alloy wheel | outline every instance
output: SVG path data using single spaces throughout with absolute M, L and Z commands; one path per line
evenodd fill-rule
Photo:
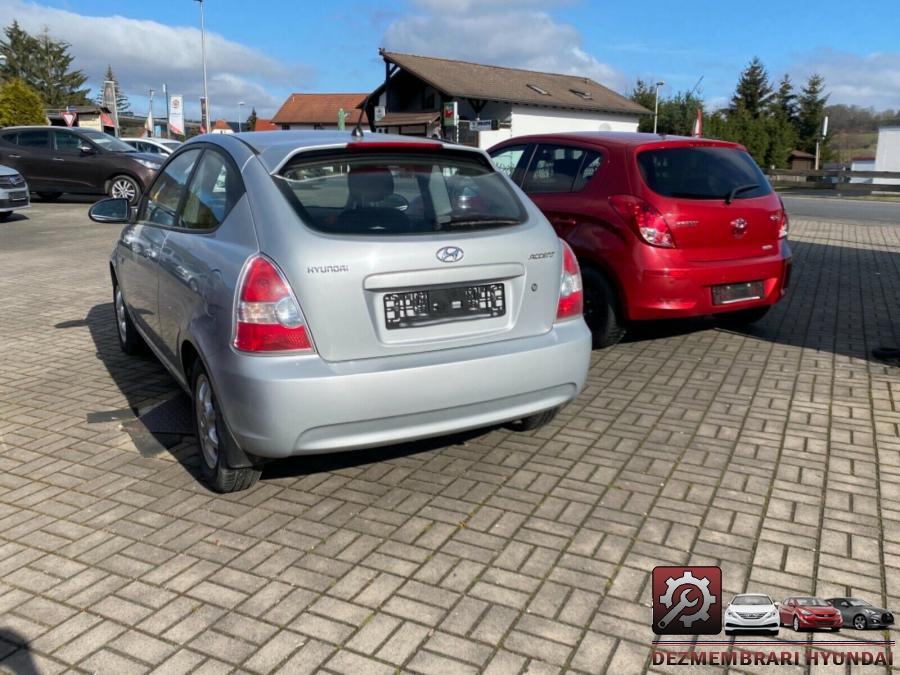
M 195 395 L 195 412 L 197 420 L 198 440 L 200 444 L 203 459 L 210 468 L 215 468 L 218 462 L 219 452 L 219 440 L 217 430 L 217 415 L 213 393 L 209 380 L 205 374 L 201 373 L 197 379 Z
M 859 615 L 854 618 L 854 627 L 858 630 L 863 630 L 867 627 L 867 623 L 865 617 Z
M 115 198 L 125 198 L 129 200 L 129 202 L 133 201 L 137 192 L 136 184 L 128 178 L 120 177 L 113 182 L 110 192 L 111 196 Z
M 800 631 L 799 621 L 797 616 L 795 616 L 793 620 L 793 629 L 798 632 Z
M 127 318 L 126 309 L 122 293 L 119 287 L 116 285 L 115 296 L 115 309 L 117 326 L 122 343 L 127 341 Z

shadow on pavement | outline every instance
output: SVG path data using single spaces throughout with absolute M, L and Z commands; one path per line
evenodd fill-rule
M 27 640 L 20 634 L 8 628 L 0 627 L 0 670 L 17 675 L 39 675 L 39 671 L 30 651 Z
M 721 327 L 710 317 L 632 323 L 623 342 L 630 343 L 686 336 L 710 329 L 745 335 L 754 339 L 831 353 L 837 356 L 868 360 L 880 365 L 898 365 L 898 359 L 883 360 L 873 357 L 872 351 L 882 347 L 900 346 L 900 254 L 885 248 L 867 248 L 862 244 L 847 246 L 806 241 L 792 241 L 793 266 L 788 293 L 761 321 L 739 328 Z
M 128 356 L 121 351 L 116 334 L 113 303 L 94 305 L 83 320 L 66 321 L 55 325 L 57 329 L 88 328 L 98 356 L 127 402 L 127 408 L 116 410 L 100 410 L 89 413 L 86 420 L 90 423 L 120 422 L 130 435 L 143 456 L 154 456 L 168 451 L 199 481 L 199 456 L 194 435 L 192 411 L 190 399 L 151 352 L 136 356 Z M 376 448 L 321 455 L 305 455 L 269 462 L 264 467 L 263 478 L 283 478 L 344 469 L 440 449 L 449 445 L 462 444 L 492 430 L 487 428 L 442 437 Z
M 794 264 L 789 293 L 763 320 L 740 331 L 728 330 L 755 339 L 858 359 L 871 359 L 871 349 L 899 344 L 897 328 L 900 317 L 900 256 L 887 249 L 860 248 L 801 241 L 793 242 Z M 121 420 L 142 453 L 149 456 L 169 451 L 195 476 L 198 458 L 193 433 L 189 399 L 153 355 L 130 357 L 121 352 L 116 337 L 112 303 L 95 305 L 84 319 L 57 324 L 56 328 L 88 327 L 96 349 L 96 353 L 126 399 L 128 408 L 117 411 L 95 411 L 88 420 L 97 422 Z M 304 456 L 274 462 L 266 466 L 264 476 L 271 478 L 338 470 L 437 449 L 478 437 L 488 430 L 478 430 L 463 434 L 379 448 L 326 455 Z M 626 344 L 683 337 L 706 330 L 723 330 L 709 318 L 636 323 L 626 339 Z

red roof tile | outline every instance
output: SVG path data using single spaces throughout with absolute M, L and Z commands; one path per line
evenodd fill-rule
M 368 95 L 364 93 L 310 94 L 292 93 L 271 120 L 276 124 L 336 124 L 338 111 L 342 107 L 347 114 L 346 124 L 355 124 L 359 111 L 358 107 L 362 105 Z M 367 122 L 367 117 L 363 114 L 363 122 Z
M 273 131 L 280 130 L 281 127 L 270 120 L 261 118 L 257 118 L 254 129 L 256 131 Z

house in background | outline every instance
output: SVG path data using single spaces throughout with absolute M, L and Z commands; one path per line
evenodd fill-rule
M 379 50 L 385 65 L 385 81 L 371 94 L 367 111 L 375 131 L 423 136 L 434 136 L 486 148 L 502 140 L 526 134 L 574 131 L 637 131 L 639 116 L 650 112 L 633 101 L 590 79 L 579 76 L 547 73 L 391 52 Z M 442 115 L 444 104 L 456 102 L 460 124 L 452 129 Z
M 214 123 L 210 132 L 213 134 L 232 134 L 237 132 L 237 123 L 229 122 L 223 119 L 217 119 Z
M 815 155 L 807 152 L 795 149 L 790 152 L 788 158 L 789 170 L 811 171 L 814 169 L 815 163 Z
M 254 131 L 274 131 L 282 129 L 280 126 L 274 123 L 270 119 L 257 118 L 256 123 L 255 121 Z
M 355 125 L 360 116 L 362 107 L 367 95 L 362 93 L 310 94 L 292 93 L 270 121 L 284 130 L 303 129 L 311 130 L 318 129 L 338 129 L 339 110 L 343 110 L 345 115 L 345 124 L 348 129 Z M 367 125 L 368 121 L 364 113 L 362 113 L 362 124 Z

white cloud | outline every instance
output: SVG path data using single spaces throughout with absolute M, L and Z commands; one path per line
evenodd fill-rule
M 817 73 L 825 78 L 826 92 L 830 94 L 829 103 L 852 104 L 879 109 L 900 109 L 900 52 L 886 52 L 861 55 L 828 49 L 810 54 L 800 59 L 791 70 L 796 88 L 801 88 L 810 74 Z
M 149 88 L 160 92 L 162 83 L 166 83 L 171 94 L 184 94 L 188 115 L 198 115 L 199 98 L 202 94 L 202 66 L 199 28 L 191 26 L 169 26 L 155 21 L 133 19 L 120 16 L 89 16 L 19 0 L 0 2 L 0 25 L 6 26 L 15 18 L 27 32 L 35 34 L 47 28 L 52 37 L 70 42 L 75 67 L 83 70 L 95 92 L 100 88 L 108 64 L 112 65 L 116 77 L 138 113 L 145 112 L 136 102 L 145 101 Z M 286 64 L 269 57 L 259 51 L 207 30 L 208 89 L 214 116 L 235 117 L 234 105 L 241 99 L 264 115 L 272 113 L 284 100 L 271 94 L 272 89 L 284 92 L 301 88 L 312 80 L 312 68 L 298 64 Z
M 610 65 L 600 62 L 582 48 L 582 38 L 575 26 L 559 22 L 548 14 L 528 7 L 545 7 L 551 3 L 534 0 L 494 0 L 490 2 L 463 0 L 455 4 L 434 0 L 415 0 L 416 14 L 395 20 L 387 27 L 384 37 L 384 47 L 390 50 L 542 71 L 586 76 L 614 89 L 623 90 L 627 83 L 625 75 Z

